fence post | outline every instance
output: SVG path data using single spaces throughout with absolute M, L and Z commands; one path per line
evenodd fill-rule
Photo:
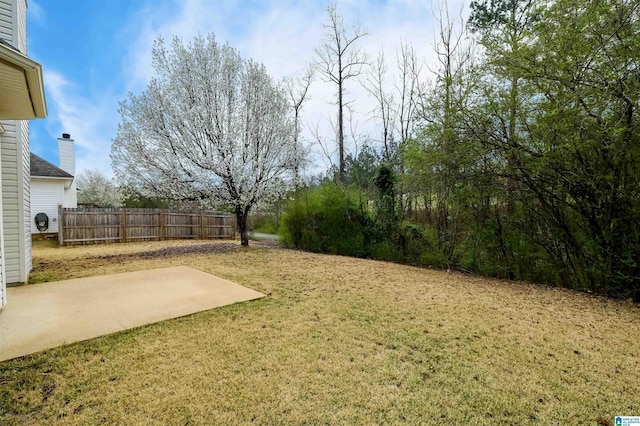
M 64 214 L 63 209 L 61 204 L 58 204 L 58 238 L 59 246 L 63 246 L 64 242 L 63 240 L 64 238 L 64 228 L 63 230 L 64 220 L 63 216 Z
M 205 235 L 204 218 L 204 211 L 201 211 L 200 218 L 200 237 L 203 241 L 205 239 Z
M 123 209 L 121 215 L 121 241 L 125 243 L 127 242 L 126 220 L 126 209 Z
M 161 210 L 159 213 L 159 217 L 160 235 L 160 240 L 163 241 L 164 241 L 165 237 L 164 216 L 164 214 Z

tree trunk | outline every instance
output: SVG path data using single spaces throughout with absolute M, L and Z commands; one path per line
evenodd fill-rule
M 345 157 L 344 148 L 344 134 L 343 97 L 342 78 L 340 75 L 340 79 L 338 85 L 338 137 L 339 159 L 339 179 L 342 184 L 346 183 Z M 339 57 L 339 66 L 341 66 L 341 61 Z
M 244 209 L 240 206 L 236 206 L 236 213 L 237 225 L 241 240 L 241 246 L 248 246 L 249 242 L 247 228 L 248 222 L 247 224 L 247 219 L 248 209 Z

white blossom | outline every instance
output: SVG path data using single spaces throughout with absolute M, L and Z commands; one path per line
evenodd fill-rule
M 157 77 L 151 80 L 146 90 L 138 95 L 130 94 L 128 100 L 120 103 L 121 122 L 112 148 L 111 158 L 117 178 L 122 184 L 134 184 L 153 194 L 172 199 L 229 204 L 236 214 L 243 244 L 248 244 L 246 233 L 246 218 L 251 208 L 259 201 L 273 197 L 285 190 L 289 174 L 301 161 L 294 136 L 295 126 L 286 94 L 267 74 L 263 65 L 241 58 L 238 51 L 226 44 L 220 46 L 211 35 L 205 38 L 199 36 L 186 46 L 175 37 L 169 50 L 161 38 L 155 42 L 152 54 Z
M 82 204 L 104 208 L 119 207 L 122 205 L 122 195 L 117 186 L 98 169 L 87 169 L 79 173 L 76 177 L 76 183 L 79 191 L 78 196 L 78 202 Z

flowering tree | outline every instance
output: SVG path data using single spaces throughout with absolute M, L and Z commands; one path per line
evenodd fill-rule
M 240 57 L 238 51 L 226 44 L 220 46 L 211 34 L 207 38 L 197 37 L 187 46 L 175 37 L 169 49 L 161 38 L 155 41 L 152 53 L 156 75 L 141 95 L 130 94 L 129 99 L 120 103 L 121 122 L 112 147 L 111 159 L 118 180 L 123 184 L 134 184 L 152 194 L 175 200 L 227 204 L 235 212 L 242 245 L 248 245 L 247 216 L 256 203 L 267 200 L 285 190 L 291 173 L 301 160 L 294 136 L 295 126 L 286 94 L 266 73 L 264 66 Z
M 122 196 L 117 186 L 98 169 L 86 169 L 79 173 L 76 178 L 77 188 L 79 189 L 78 202 L 82 204 L 94 205 L 100 207 L 108 208 L 113 207 L 120 207 L 122 204 Z

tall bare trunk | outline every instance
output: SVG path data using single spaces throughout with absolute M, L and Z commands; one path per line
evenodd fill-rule
M 345 159 L 344 150 L 344 133 L 343 96 L 342 75 L 338 84 L 338 135 L 339 161 L 339 179 L 341 183 L 345 183 L 346 181 Z M 339 66 L 341 66 L 341 62 L 339 59 Z

